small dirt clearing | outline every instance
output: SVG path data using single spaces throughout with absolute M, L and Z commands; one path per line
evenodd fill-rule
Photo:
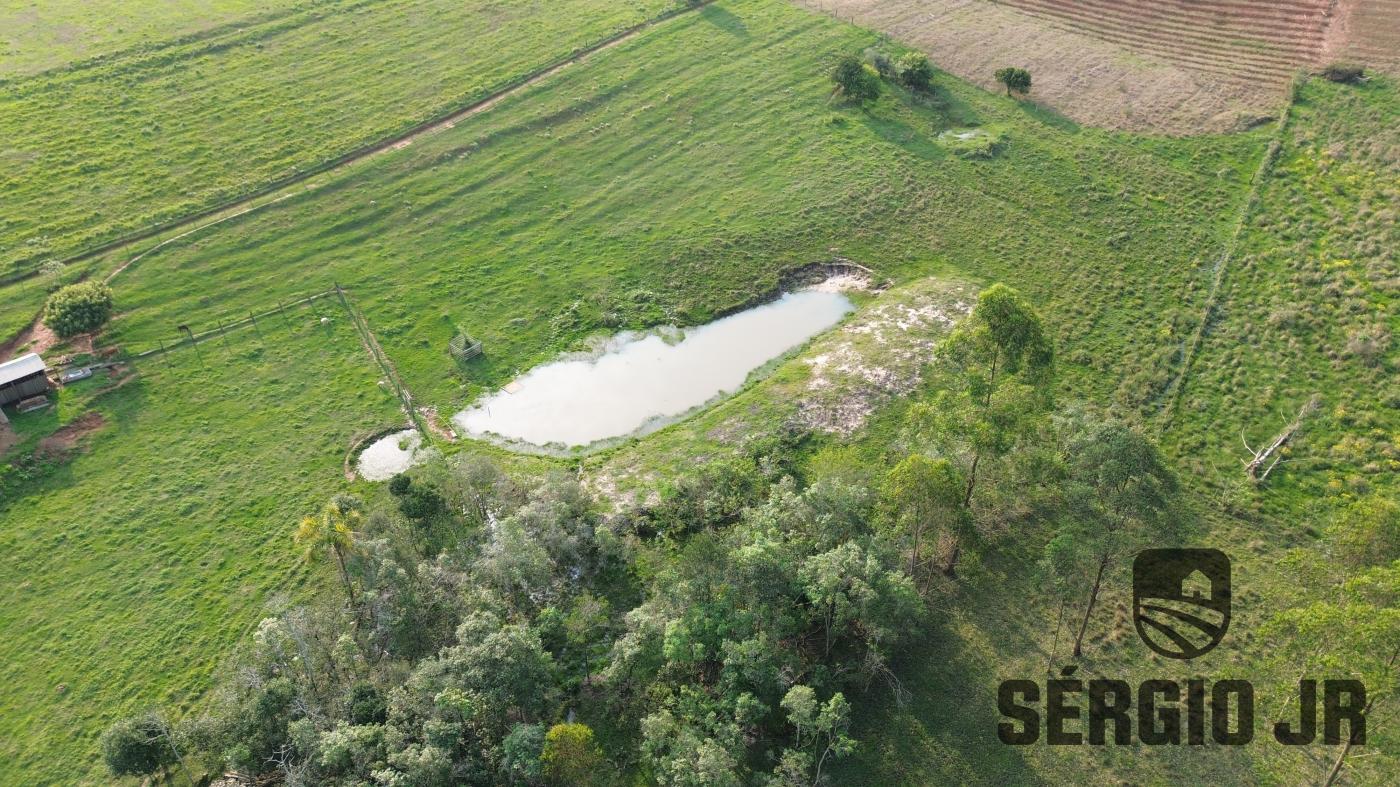
M 107 422 L 99 412 L 89 411 L 50 435 L 40 440 L 36 448 L 36 454 L 43 457 L 60 458 L 73 452 L 84 438 L 102 429 Z

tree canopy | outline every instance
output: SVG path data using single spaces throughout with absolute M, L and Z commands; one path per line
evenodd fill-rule
M 1004 67 L 994 72 L 995 79 L 1006 87 L 1008 97 L 1014 92 L 1025 94 L 1030 91 L 1032 83 L 1031 75 L 1026 69 L 1015 67 Z
M 49 297 L 44 308 L 43 323 L 60 337 L 65 338 L 94 331 L 103 326 L 113 313 L 114 301 L 112 291 L 104 284 L 95 281 L 75 284 L 63 287 Z

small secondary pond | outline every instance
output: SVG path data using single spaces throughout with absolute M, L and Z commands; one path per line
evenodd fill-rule
M 384 481 L 408 469 L 418 462 L 422 438 L 418 431 L 410 429 L 393 433 L 379 439 L 367 447 L 360 453 L 356 467 L 359 475 L 366 480 L 375 481 Z
M 603 440 L 652 430 L 723 394 L 737 390 L 753 371 L 835 324 L 855 306 L 841 292 L 803 290 L 701 326 L 678 331 L 681 340 L 668 342 L 658 334 L 624 334 L 614 338 L 599 356 L 581 360 L 563 360 L 538 367 L 499 392 L 453 418 L 463 431 L 476 436 L 493 436 L 540 446 L 555 444 L 577 447 Z

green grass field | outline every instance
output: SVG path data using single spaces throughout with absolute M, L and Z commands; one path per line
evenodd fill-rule
M 1342 86 L 1314 79 L 1299 93 L 1274 171 L 1263 187 L 1222 290 L 1222 307 L 1214 314 L 1170 433 L 1183 456 L 1194 456 L 1193 470 L 1224 488 L 1240 478 L 1241 431 L 1256 448 L 1280 430 L 1312 396 L 1319 395 L 1320 407 L 1274 477 L 1270 493 L 1246 504 L 1287 518 L 1323 501 L 1324 506 L 1393 485 L 1400 463 L 1400 400 L 1394 386 L 1398 350 L 1393 338 L 1400 330 L 1400 289 L 1394 250 L 1400 238 L 1395 212 L 1400 190 L 1400 136 L 1395 123 L 1400 100 L 1393 81 L 1376 79 L 1363 86 Z
M 668 322 L 697 323 L 771 292 L 782 271 L 841 253 L 903 283 L 933 274 L 1021 287 L 1048 318 L 1061 352 L 1062 396 L 1153 420 L 1206 305 L 1206 292 L 1272 132 L 1162 140 L 1102 132 L 938 74 L 934 101 L 890 87 L 866 110 L 831 103 L 827 72 L 834 56 L 876 44 L 876 35 L 772 0 L 725 0 L 654 27 L 464 121 L 265 209 L 167 246 L 115 278 L 119 314 L 106 336 L 132 353 L 175 340 L 177 324 L 205 330 L 338 282 L 348 288 L 412 391 L 444 414 L 596 332 Z M 0 624 L 15 633 L 0 648 L 11 692 L 0 706 L 0 782 L 63 783 L 101 779 L 94 738 L 111 717 L 153 706 L 191 708 L 215 665 L 278 596 L 308 582 L 285 538 L 294 518 L 343 484 L 340 465 L 353 434 L 403 419 L 347 323 L 327 305 L 329 336 L 302 312 L 293 331 L 273 323 L 265 346 L 249 331 L 202 345 L 207 370 L 185 349 L 169 363 L 143 361 L 137 381 L 88 402 L 79 392 L 59 401 L 60 420 L 91 406 L 108 420 L 83 453 L 0 500 L 1 575 L 15 578 Z M 1395 332 L 1395 263 L 1383 239 L 1395 237 L 1395 85 L 1380 79 L 1361 89 L 1309 83 L 1289 124 L 1274 175 L 1264 182 L 1166 438 L 1217 538 L 1238 544 L 1261 597 L 1284 580 L 1272 560 L 1333 502 L 1394 475 L 1397 409 L 1374 395 L 1394 373 L 1394 351 L 1348 342 L 1378 325 Z M 440 25 L 406 10 L 326 15 L 267 38 L 253 28 L 193 77 L 132 76 L 133 106 L 164 117 L 187 90 L 198 90 L 191 118 L 217 122 L 237 145 L 201 148 L 194 124 L 164 119 L 158 137 L 103 142 L 112 165 L 98 173 L 23 167 L 8 183 L 25 195 L 24 216 L 5 216 L 2 236 L 60 245 L 7 254 L 1 267 L 128 228 L 113 217 L 172 215 L 372 137 L 656 12 L 664 5 L 579 3 L 575 9 L 516 2 L 497 28 Z M 986 745 L 997 680 L 1043 669 L 1045 615 L 1022 569 L 1030 557 L 1011 546 L 991 553 L 948 604 L 948 626 L 928 636 L 949 658 L 905 665 L 916 700 L 902 709 L 875 693 L 861 706 L 856 733 L 869 742 L 839 774 L 842 783 L 1056 783 L 1087 767 L 1107 782 L 1163 783 L 1222 764 L 1237 778 L 1283 783 L 1308 753 L 1236 752 L 1214 759 L 1176 752 L 1011 751 Z M 1238 470 L 1238 429 L 1262 442 L 1315 389 L 1328 394 L 1327 413 L 1301 448 L 1312 460 L 1285 468 L 1267 492 L 1219 502 Z M 675 466 L 716 449 L 707 428 L 736 412 L 768 418 L 762 397 L 802 379 L 795 363 L 720 410 L 599 458 L 593 464 Z M 70 106 L 16 139 L 67 157 L 98 124 L 79 79 Z M 1122 646 L 1121 593 L 1105 600 L 1091 668 L 1118 673 L 1136 657 Z M 42 294 L 32 283 L 0 288 L 3 336 L 29 321 Z M 994 127 L 1001 142 L 990 157 L 972 157 L 937 135 L 968 126 Z M 487 357 L 456 367 L 445 349 L 457 323 L 485 341 Z M 853 449 L 880 458 L 899 406 L 881 413 Z M 306 103 L 285 64 L 312 61 L 325 87 Z M 219 105 L 233 94 L 276 110 L 275 124 Z M 1255 643 L 1202 669 L 1245 669 L 1261 654 Z M 420 67 L 433 74 L 412 97 L 393 92 Z M 27 446 L 59 424 L 19 421 Z M 263 97 L 235 89 L 236 78 L 262 72 Z M 107 184 L 120 182 L 127 209 L 108 214 Z M 25 101 L 23 80 L 0 88 L 0 102 Z M 503 14 L 502 4 L 469 3 L 465 15 Z M 92 261 L 92 272 L 111 270 L 131 253 Z M 390 60 L 380 48 L 414 41 Z
M 197 36 L 253 15 L 285 13 L 299 5 L 293 0 L 78 0 L 38 4 L 27 0 L 6 0 L 0 3 L 0 79 L 14 79 L 133 49 L 157 46 L 176 36 Z
M 276 320 L 261 325 L 265 343 L 250 328 L 199 346 L 204 365 L 189 347 L 139 365 L 137 376 L 117 390 L 90 399 L 104 381 L 96 379 L 65 390 L 55 411 L 16 417 L 16 426 L 32 439 L 88 409 L 107 422 L 72 460 L 50 468 L 29 482 L 5 485 L 0 506 L 0 576 L 8 577 L 0 623 L 7 634 L 0 648 L 7 691 L 0 708 L 0 783 L 65 784 L 103 780 L 95 738 L 115 716 L 161 705 L 189 707 L 207 687 L 212 670 L 279 597 L 297 593 L 315 574 L 302 569 L 288 536 L 298 517 L 318 506 L 328 490 L 343 486 L 342 461 L 354 434 L 404 422 L 396 401 L 377 386 L 378 371 L 338 307 L 326 303 L 318 311 L 337 318 L 329 334 L 316 323 L 316 310 L 290 310 L 291 327 Z
M 1204 293 L 1209 258 L 1216 253 L 1263 136 L 1146 141 L 1075 127 L 942 77 L 943 108 L 892 91 L 868 112 L 831 104 L 825 72 L 831 55 L 874 43 L 872 34 L 779 4 L 744 2 L 717 5 L 663 24 L 440 134 L 228 227 L 174 244 L 125 271 L 114 283 L 125 314 L 113 329 L 116 340 L 135 349 L 171 336 L 174 323 L 209 325 L 262 304 L 310 278 L 319 287 L 337 280 L 354 291 L 380 338 L 419 397 L 446 408 L 568 347 L 590 332 L 667 320 L 696 323 L 772 289 L 781 271 L 839 252 L 896 277 L 945 269 L 1009 282 L 1034 294 L 1076 351 L 1068 368 L 1087 389 L 1107 397 L 1134 375 L 1168 376 L 1170 355 Z M 995 159 L 965 159 L 939 146 L 939 131 L 973 123 L 1005 125 L 1007 142 Z M 487 359 L 460 371 L 445 363 L 445 344 L 459 321 L 486 342 Z
M 670 7 L 666 0 L 609 3 L 596 0 L 477 2 L 347 0 L 305 6 L 222 28 L 205 37 L 127 52 L 95 64 L 19 79 L 0 86 L 0 131 L 6 138 L 2 187 L 8 197 L 1 223 L 0 274 L 31 268 L 47 258 L 63 258 L 112 238 L 236 197 L 463 105 Z

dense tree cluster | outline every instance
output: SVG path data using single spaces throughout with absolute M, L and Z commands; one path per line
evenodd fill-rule
M 1171 533 L 1174 483 L 1152 444 L 1128 426 L 1053 405 L 1054 353 L 1038 315 L 1016 291 L 994 285 L 938 350 L 931 389 L 886 449 L 887 463 L 804 461 L 802 433 L 755 440 L 670 482 L 650 503 L 606 514 L 571 474 L 512 479 L 484 458 L 466 456 L 426 465 L 391 481 L 378 503 L 337 495 L 295 529 L 294 541 L 308 559 L 328 559 L 342 591 L 263 621 L 245 651 L 225 669 L 212 702 L 183 721 L 161 749 L 149 722 L 121 722 L 109 735 L 113 773 L 140 773 L 168 767 L 176 748 L 200 752 L 243 774 L 276 776 L 291 785 L 606 784 L 643 778 L 664 785 L 812 785 L 827 782 L 831 767 L 860 744 L 851 733 L 851 702 L 859 696 L 904 701 L 897 657 L 938 623 L 936 597 L 949 591 L 980 552 L 1012 534 L 1048 540 L 1043 567 L 1065 599 L 1087 597 L 1079 640 L 1092 615 L 1098 579 L 1115 558 Z

